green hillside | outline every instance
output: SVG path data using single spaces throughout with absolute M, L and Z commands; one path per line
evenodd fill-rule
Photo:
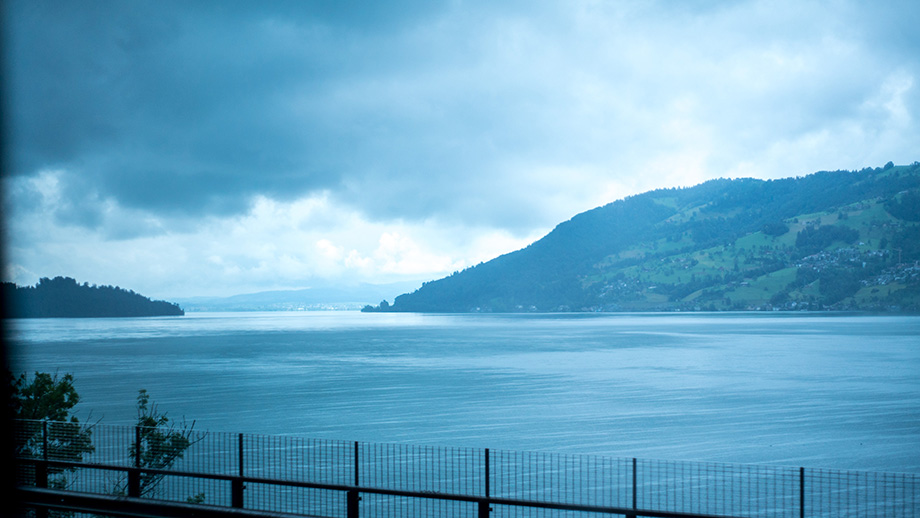
M 775 309 L 917 311 L 920 307 L 920 162 L 910 165 L 848 171 L 820 172 L 803 177 L 764 181 L 755 179 L 713 180 L 690 188 L 657 190 L 619 200 L 573 217 L 530 246 L 422 286 L 414 292 L 397 297 L 394 304 L 366 310 L 430 312 L 756 310 Z

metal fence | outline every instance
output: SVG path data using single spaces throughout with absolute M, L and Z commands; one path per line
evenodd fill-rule
M 89 428 L 68 423 L 18 421 L 16 432 L 19 485 L 53 488 L 73 492 L 140 497 L 157 501 L 190 503 L 263 511 L 327 517 L 456 516 L 460 517 L 587 516 L 714 516 L 753 517 L 920 517 L 920 475 L 766 466 L 652 460 L 549 453 L 365 443 L 292 437 L 188 431 L 186 447 L 167 464 L 158 454 L 171 448 L 161 437 L 156 440 L 137 427 L 96 425 Z

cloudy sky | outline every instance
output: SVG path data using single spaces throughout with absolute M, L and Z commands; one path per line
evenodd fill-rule
M 119 285 L 156 298 L 231 294 L 338 283 L 430 280 L 527 245 L 573 215 L 623 197 L 660 187 L 689 186 L 714 177 L 775 178 L 920 160 L 920 5 L 916 2 L 802 1 L 402 1 L 191 2 L 10 0 L 6 3 L 3 71 L 6 173 L 3 182 L 6 258 L 3 279 L 31 285 L 41 277 L 68 275 L 90 283 Z

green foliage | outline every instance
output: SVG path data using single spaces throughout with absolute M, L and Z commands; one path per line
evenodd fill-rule
M 775 221 L 773 222 L 767 222 L 762 226 L 761 231 L 765 234 L 771 236 L 779 236 L 789 232 L 790 229 L 788 225 L 780 221 Z
M 769 302 L 771 306 L 775 306 L 779 307 L 789 302 L 790 298 L 788 291 L 783 290 L 775 293 L 771 297 Z
M 909 226 L 898 231 L 891 237 L 890 248 L 897 254 L 896 257 L 901 262 L 910 262 L 920 260 L 920 227 L 914 226 Z
M 8 403 L 13 415 L 18 419 L 27 420 L 16 435 L 15 452 L 18 456 L 74 462 L 81 462 L 85 454 L 94 452 L 92 441 L 92 427 L 81 424 L 78 418 L 70 413 L 72 409 L 79 401 L 79 396 L 73 384 L 75 380 L 71 374 L 60 376 L 37 372 L 30 380 L 24 373 L 15 380 L 8 370 L 5 375 L 10 386 L 11 399 Z M 75 469 L 50 466 L 47 471 L 49 488 L 65 488 L 69 484 L 67 473 Z M 28 477 L 35 477 L 35 471 L 24 474 Z
M 851 244 L 859 238 L 859 232 L 850 228 L 832 225 L 812 227 L 807 227 L 797 234 L 795 245 L 801 252 L 805 256 L 819 252 L 835 242 L 842 242 L 847 244 Z
M 832 305 L 839 302 L 845 298 L 853 296 L 861 287 L 857 273 L 853 268 L 831 268 L 821 272 L 820 277 L 819 291 L 823 298 L 822 304 L 827 305 Z
M 912 190 L 904 193 L 897 197 L 892 199 L 885 203 L 885 209 L 894 217 L 907 221 L 916 222 L 920 221 L 920 190 Z
M 183 422 L 178 425 L 172 424 L 165 413 L 160 413 L 156 405 L 152 403 L 146 390 L 140 389 L 137 398 L 137 419 L 136 423 L 140 441 L 134 440 L 129 449 L 130 458 L 137 460 L 137 467 L 159 470 L 169 469 L 177 460 L 181 459 L 190 446 L 204 437 L 194 437 L 194 422 L 188 424 Z M 165 475 L 149 472 L 142 472 L 140 479 L 140 495 L 145 496 L 154 493 Z M 116 484 L 115 494 L 127 494 L 127 478 Z
M 390 310 L 390 305 L 387 300 L 382 300 L 378 306 L 374 306 L 368 305 L 364 306 L 361 311 L 364 312 L 386 312 Z
M 38 372 L 30 380 L 23 374 L 17 379 L 7 370 L 4 374 L 11 390 L 8 405 L 13 415 L 22 420 L 15 436 L 14 453 L 18 456 L 70 462 L 82 462 L 85 455 L 95 450 L 92 440 L 92 427 L 81 424 L 76 416 L 71 415 L 71 410 L 80 400 L 71 373 L 60 377 Z M 167 470 L 182 457 L 191 445 L 203 439 L 204 435 L 194 433 L 194 422 L 175 424 L 151 402 L 148 392 L 142 389 L 138 392 L 136 429 L 139 440 L 132 441 L 128 452 L 138 467 L 156 470 Z M 47 467 L 48 487 L 61 489 L 69 486 L 67 474 L 75 469 L 52 466 Z M 153 495 L 165 475 L 142 471 L 139 480 L 140 496 Z M 30 466 L 22 466 L 18 476 L 26 485 L 36 485 L 37 470 Z M 122 477 L 115 485 L 113 493 L 117 495 L 127 495 L 128 477 Z M 205 493 L 199 493 L 188 498 L 188 503 L 204 503 Z
M 62 422 L 66 421 L 79 422 L 76 417 L 70 415 L 70 411 L 79 401 L 79 395 L 73 385 L 74 379 L 72 374 L 66 374 L 60 378 L 56 375 L 45 373 L 36 372 L 31 380 L 27 380 L 26 375 L 22 374 L 19 378 L 12 383 L 13 399 L 13 411 L 17 418 L 24 419 L 56 421 Z
M 19 287 L 11 283 L 2 283 L 4 302 L 7 302 L 6 316 L 16 318 L 69 317 L 114 317 L 180 315 L 184 314 L 183 310 L 174 304 L 163 301 L 155 301 L 129 290 L 110 286 L 91 286 L 87 283 L 79 284 L 72 278 L 59 276 L 53 279 L 43 278 L 34 286 Z
M 206 499 L 205 497 L 205 493 L 197 493 L 196 495 L 188 497 L 186 500 L 187 503 L 192 504 L 204 504 Z

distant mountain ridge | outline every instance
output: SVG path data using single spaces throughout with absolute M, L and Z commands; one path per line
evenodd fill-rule
M 43 278 L 34 286 L 21 287 L 9 282 L 2 283 L 4 308 L 4 316 L 14 318 L 52 318 L 109 317 L 183 316 L 185 312 L 176 304 L 164 301 L 155 301 L 134 292 L 117 287 L 80 284 L 73 278 L 59 276 L 52 279 Z
M 423 285 L 418 290 L 398 296 L 392 305 L 365 308 L 369 311 L 449 312 L 492 311 L 633 311 L 799 309 L 918 311 L 920 302 L 920 163 L 897 167 L 890 162 L 883 167 L 851 171 L 818 172 L 807 176 L 777 180 L 717 179 L 689 188 L 661 189 L 622 199 L 573 217 L 530 246 Z
M 422 281 L 408 281 L 386 284 L 322 285 L 296 290 L 278 290 L 236 295 L 225 297 L 196 297 L 175 299 L 189 312 L 223 311 L 306 311 L 329 310 L 358 310 L 370 303 L 387 299 L 419 286 Z

